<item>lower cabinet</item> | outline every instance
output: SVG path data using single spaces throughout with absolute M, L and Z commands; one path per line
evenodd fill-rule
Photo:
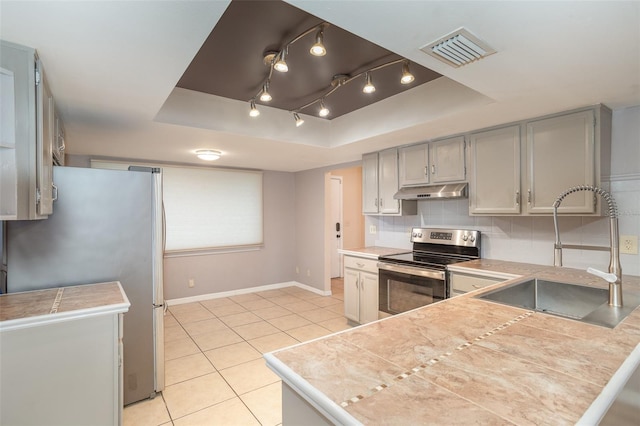
M 507 280 L 509 278 L 497 277 L 492 277 L 469 274 L 454 272 L 452 272 L 450 276 L 451 291 L 450 297 L 454 297 L 462 294 L 480 289 L 488 286 L 497 283 Z
M 363 324 L 374 321 L 378 319 L 378 277 L 377 260 L 367 259 L 344 255 L 344 299 L 345 315 L 348 319 L 358 323 Z
M 60 292 L 51 297 L 45 290 L 1 295 L 3 307 L 7 308 L 0 318 L 0 425 L 75 425 L 110 426 L 122 424 L 123 392 L 122 352 L 123 312 L 128 309 L 129 301 L 109 305 L 109 298 L 119 296 L 109 289 L 109 283 L 65 288 L 66 297 Z M 15 312 L 36 315 L 12 319 L 5 320 Z M 61 308 L 58 312 L 50 313 L 53 297 Z M 97 294 L 92 300 L 90 287 L 95 288 Z M 66 310 L 74 304 L 81 306 L 76 310 Z M 97 297 L 108 302 L 93 302 Z M 82 309 L 83 304 L 93 306 Z

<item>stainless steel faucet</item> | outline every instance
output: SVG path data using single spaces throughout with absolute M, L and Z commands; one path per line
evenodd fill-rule
M 564 198 L 570 194 L 581 191 L 590 191 L 599 195 L 607 202 L 608 208 L 608 214 L 610 222 L 610 246 L 608 249 L 610 253 L 609 273 L 615 275 L 615 282 L 609 282 L 609 306 L 620 307 L 623 305 L 622 294 L 622 270 L 619 257 L 619 242 L 618 213 L 615 201 L 610 193 L 598 187 L 585 185 L 570 188 L 561 194 L 555 201 L 553 205 L 553 212 L 555 233 L 554 256 L 554 266 L 562 266 L 562 250 L 563 246 L 560 240 L 557 216 L 557 210 Z M 565 248 L 573 248 L 598 250 L 603 248 L 590 246 L 570 245 L 565 245 Z

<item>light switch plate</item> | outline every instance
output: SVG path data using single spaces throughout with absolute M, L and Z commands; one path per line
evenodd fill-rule
M 370 225 L 369 229 L 369 233 L 371 234 L 375 234 L 377 233 L 377 229 L 375 225 Z
M 638 254 L 638 236 L 621 235 L 620 238 L 620 254 Z

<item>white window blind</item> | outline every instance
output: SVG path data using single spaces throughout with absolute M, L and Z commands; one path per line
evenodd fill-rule
M 158 164 L 139 164 L 91 160 L 91 166 L 95 168 L 126 169 L 131 165 L 161 167 L 163 171 L 163 196 L 166 219 L 166 252 L 175 252 L 258 246 L 263 243 L 263 193 L 262 172 L 238 170 L 170 166 Z

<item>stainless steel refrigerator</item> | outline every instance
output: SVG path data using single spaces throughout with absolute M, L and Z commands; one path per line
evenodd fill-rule
M 6 223 L 6 243 L 7 293 L 71 285 L 78 285 L 110 281 L 120 281 L 131 303 L 130 311 L 124 315 L 124 348 L 123 367 L 125 404 L 152 397 L 164 388 L 163 291 L 163 258 L 164 232 L 162 202 L 162 175 L 160 169 L 141 168 L 137 171 L 122 171 L 67 167 L 54 167 L 54 180 L 58 194 L 53 213 L 48 219 L 31 221 L 10 221 Z

